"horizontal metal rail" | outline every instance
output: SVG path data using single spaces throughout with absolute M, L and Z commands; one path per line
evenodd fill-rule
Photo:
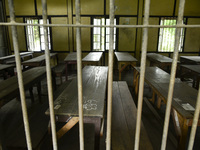
M 5 26 L 39 26 L 56 27 L 76 27 L 85 28 L 102 27 L 108 27 L 112 28 L 110 27 L 123 28 L 200 28 L 200 25 L 182 25 L 184 24 L 180 25 L 91 25 L 75 24 L 34 24 L 20 23 L 14 22 L 13 21 L 6 23 L 2 23 L 1 21 L 0 26 L 4 25 Z

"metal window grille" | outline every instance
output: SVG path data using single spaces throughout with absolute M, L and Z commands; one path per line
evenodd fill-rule
M 42 26 L 38 27 L 39 26 L 27 26 L 26 29 L 27 38 L 28 48 L 29 51 L 38 51 L 45 50 L 45 45 L 44 32 L 44 28 Z M 43 24 L 43 20 L 41 20 L 43 19 L 27 18 L 25 19 L 27 24 Z M 49 49 L 51 49 L 50 38 L 50 31 L 48 26 L 48 37 Z M 49 20 L 47 20 L 48 25 L 49 24 Z
M 12 35 L 16 61 L 18 80 L 19 84 L 21 101 L 23 114 L 27 146 L 29 150 L 32 149 L 27 112 L 25 97 L 22 74 L 21 67 L 21 62 L 19 54 L 19 50 L 17 33 L 16 26 L 37 26 L 44 27 L 45 48 L 46 64 L 49 100 L 51 125 L 53 146 L 54 150 L 57 150 L 57 143 L 55 125 L 54 111 L 53 106 L 53 98 L 52 91 L 50 59 L 49 52 L 48 35 L 47 26 L 54 27 L 52 26 L 62 27 L 76 27 L 77 60 L 78 82 L 78 91 L 79 111 L 80 149 L 83 150 L 84 148 L 83 123 L 82 84 L 82 77 L 81 44 L 81 40 L 80 31 L 81 27 L 87 27 L 91 28 L 98 27 L 110 27 L 109 58 L 108 88 L 108 95 L 107 126 L 107 130 L 106 149 L 110 150 L 111 146 L 111 138 L 112 98 L 112 92 L 113 70 L 113 59 L 114 27 L 119 28 L 142 28 L 143 30 L 142 50 L 141 63 L 141 69 L 139 85 L 139 94 L 138 101 L 137 118 L 135 140 L 135 150 L 139 150 L 141 116 L 143 99 L 144 78 L 146 63 L 147 44 L 148 36 L 148 28 L 176 28 L 175 44 L 174 51 L 170 82 L 168 94 L 167 105 L 166 109 L 165 118 L 162 141 L 161 150 L 166 150 L 166 145 L 168 130 L 170 114 L 172 99 L 175 77 L 176 72 L 178 55 L 179 51 L 179 39 L 181 35 L 181 28 L 200 28 L 200 25 L 183 25 L 182 23 L 184 10 L 185 0 L 180 0 L 177 24 L 172 26 L 168 25 L 161 26 L 159 25 L 149 25 L 149 18 L 150 0 L 145 0 L 145 5 L 144 18 L 143 25 L 114 25 L 114 0 L 110 0 L 110 26 L 85 25 L 81 25 L 80 18 L 80 0 L 76 0 L 76 25 L 66 24 L 47 24 L 47 7 L 46 0 L 42 0 L 43 12 L 43 24 L 36 24 L 16 23 L 13 4 L 13 0 L 9 0 L 9 5 L 11 22 L 7 23 L 0 23 L 0 25 L 12 27 Z M 194 117 L 189 143 L 188 150 L 192 150 L 193 145 L 199 116 L 200 106 L 200 88 L 198 94 L 196 107 Z
M 161 52 L 173 52 L 174 50 L 175 38 L 176 28 L 160 28 L 159 35 L 159 40 L 158 51 Z M 176 18 L 167 17 L 169 18 L 162 17 L 160 21 L 160 25 L 176 25 Z M 182 51 L 184 35 L 184 28 L 181 28 L 181 33 L 179 45 L 179 49 L 180 53 Z
M 98 27 L 94 27 L 93 30 L 93 50 L 100 51 L 109 50 L 109 40 L 110 32 L 110 28 L 106 28 L 102 27 L 103 28 Z M 110 25 L 110 21 L 109 19 L 101 18 L 94 18 L 93 23 L 95 25 Z M 113 44 L 115 50 L 116 44 L 116 28 L 114 28 L 114 42 Z M 114 25 L 116 25 L 116 19 L 114 19 Z

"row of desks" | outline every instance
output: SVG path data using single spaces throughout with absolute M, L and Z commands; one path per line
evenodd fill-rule
M 197 89 L 199 88 L 199 84 L 200 66 L 200 56 L 180 56 L 180 63 L 178 60 L 178 65 L 179 75 L 182 80 L 183 80 L 184 76 L 185 76 L 189 77 L 193 79 L 193 87 Z M 164 70 L 167 70 L 165 71 L 170 72 L 170 70 L 172 63 L 173 60 L 171 58 L 161 55 L 153 53 L 149 53 L 148 55 L 147 53 L 147 58 L 150 62 L 150 66 L 157 66 Z
M 119 80 L 121 80 L 121 74 L 124 69 L 128 66 L 130 65 L 134 67 L 135 65 L 136 67 L 137 59 L 133 57 L 133 56 L 128 53 L 124 52 L 115 52 L 115 55 L 117 59 L 118 63 L 119 76 Z M 103 52 L 90 52 L 87 56 L 82 59 L 83 65 L 101 65 L 101 63 Z M 76 53 L 70 53 L 64 60 L 66 64 L 66 81 L 68 78 L 68 65 L 71 64 L 76 64 L 77 62 L 77 60 Z
M 188 132 L 188 127 L 192 125 L 194 115 L 194 111 L 196 106 L 197 94 L 198 94 L 197 90 L 182 82 L 180 79 L 176 78 L 175 80 L 172 104 L 172 116 L 174 123 L 176 132 L 180 140 L 179 143 L 179 148 L 181 149 L 185 149 Z M 162 103 L 162 102 L 166 104 L 167 103 L 168 91 L 169 89 L 170 75 L 161 69 L 157 67 L 147 67 L 145 73 L 145 81 L 151 88 L 153 92 L 152 98 L 150 100 L 155 104 L 156 102 L 157 107 L 160 108 Z M 137 98 L 139 84 L 140 68 L 136 67 L 134 71 L 134 84 L 136 96 Z M 200 122 L 199 120 L 198 126 L 200 126 Z

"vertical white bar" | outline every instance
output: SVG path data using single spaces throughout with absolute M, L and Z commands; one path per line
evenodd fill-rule
M 57 150 L 57 144 L 56 129 L 55 120 L 54 107 L 53 98 L 52 81 L 51 69 L 50 62 L 50 55 L 49 51 L 48 38 L 47 28 L 48 27 L 44 26 L 44 30 L 45 46 L 45 53 L 46 69 L 47 79 L 48 91 L 49 105 L 50 113 L 51 129 L 52 133 L 53 147 L 54 150 Z M 47 4 L 46 0 L 42 0 L 42 6 L 43 24 L 47 24 Z
M 77 66 L 78 84 L 78 99 L 79 121 L 79 130 L 80 146 L 80 150 L 84 150 L 84 141 L 83 118 L 83 110 L 82 89 L 82 59 L 81 54 L 82 56 L 81 47 L 81 31 L 80 27 L 77 27 L 76 30 L 76 39 L 77 55 Z M 76 24 L 79 25 L 80 25 L 81 21 L 80 16 L 80 0 L 76 0 L 75 2 L 76 10 Z
M 165 150 L 166 148 L 167 139 L 168 131 L 169 122 L 171 109 L 172 100 L 174 87 L 175 78 L 177 65 L 178 55 L 179 51 L 178 49 L 179 47 L 181 28 L 176 28 L 175 46 L 174 47 L 173 59 L 171 71 L 170 81 L 168 94 L 166 110 L 165 116 L 165 120 L 164 124 L 162 140 L 161 150 Z M 181 25 L 183 21 L 184 8 L 185 4 L 185 0 L 180 0 L 178 16 L 177 25 Z
M 17 72 L 18 81 L 20 94 L 22 110 L 24 124 L 25 130 L 26 139 L 28 150 L 32 150 L 32 146 L 30 134 L 29 124 L 27 111 L 26 104 L 25 93 L 24 91 L 23 78 L 21 64 L 21 59 L 19 51 L 18 41 L 17 30 L 16 26 L 11 26 L 12 32 L 13 43 L 15 55 L 16 64 Z M 14 9 L 13 0 L 8 0 L 9 5 L 10 19 L 12 23 L 15 23 L 15 18 Z
M 136 129 L 135 138 L 135 142 L 134 149 L 137 150 L 139 149 L 140 135 L 141 121 L 142 107 L 143 101 L 144 79 L 145 75 L 146 61 L 147 45 L 148 41 L 148 28 L 143 28 L 143 33 L 142 48 L 141 65 L 141 71 L 140 75 L 139 90 L 138 101 L 137 116 Z M 143 25 L 148 25 L 149 23 L 149 16 L 150 4 L 150 0 L 145 0 L 145 7 L 144 16 Z
M 110 150 L 111 148 L 111 129 L 112 113 L 112 92 L 113 84 L 112 86 L 113 80 L 113 48 L 114 32 L 114 27 L 111 27 L 110 30 L 109 48 L 109 62 L 108 66 L 109 64 L 108 75 L 108 95 L 107 99 L 108 103 L 107 108 L 108 106 L 107 111 L 107 129 L 106 146 L 106 150 Z M 110 25 L 114 25 L 114 0 L 110 0 Z

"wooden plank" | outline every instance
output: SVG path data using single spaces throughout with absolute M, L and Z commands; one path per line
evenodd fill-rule
M 72 117 L 60 130 L 55 134 L 57 134 L 57 138 L 59 139 L 65 134 L 75 125 L 77 125 L 75 124 L 79 122 L 79 117 Z
M 200 64 L 200 56 L 180 56 L 180 60 L 182 64 Z
M 14 68 L 16 66 L 11 64 L 11 65 L 0 64 L 0 71 L 5 70 L 10 68 Z
M 181 67 L 185 68 L 195 73 L 200 74 L 200 65 L 181 65 Z
M 0 63 L 4 63 L 4 61 L 11 59 L 15 59 L 15 55 L 10 55 L 8 56 L 0 57 Z M 20 53 L 20 56 L 23 57 L 28 56 L 32 56 L 33 54 L 33 52 L 24 52 Z
M 173 59 L 170 58 L 159 54 L 153 53 L 148 53 L 147 56 L 148 59 L 155 62 L 164 63 L 172 63 Z
M 77 56 L 76 52 L 72 52 L 74 53 L 69 53 L 64 60 L 65 62 L 72 61 L 77 61 Z
M 45 64 L 45 55 L 41 55 L 41 56 L 36 57 L 32 59 L 30 59 L 26 61 L 22 62 L 22 65 L 27 66 L 41 66 Z M 57 53 L 50 53 L 50 58 L 53 58 L 57 56 Z
M 106 67 L 102 67 L 86 66 L 83 70 L 83 108 L 84 116 L 88 116 L 103 117 L 105 96 L 107 81 L 107 76 L 108 68 Z M 67 116 L 65 115 L 72 116 L 78 116 L 78 104 L 77 83 L 77 79 L 75 78 L 56 100 L 55 103 L 55 114 L 59 116 Z M 47 110 L 46 114 L 49 114 L 49 110 Z
M 119 89 L 120 93 L 121 100 L 123 108 L 124 116 L 125 114 L 126 121 L 128 128 L 131 139 L 132 142 L 133 140 L 134 142 L 135 138 L 136 122 L 137 110 L 130 92 L 128 88 L 127 83 L 123 81 L 119 81 L 118 84 Z M 153 150 L 151 143 L 146 132 L 145 128 L 143 124 L 143 122 L 141 122 L 141 126 L 140 143 L 140 149 L 144 150 L 146 149 L 151 150 L 151 149 Z
M 101 59 L 103 52 L 90 52 L 89 54 L 85 56 L 82 60 L 84 62 L 99 62 Z
M 133 56 L 128 53 L 124 52 L 115 52 L 115 56 L 116 56 L 118 61 L 121 62 L 137 62 L 137 59 L 133 57 Z
M 16 97 L 19 93 L 18 85 L 18 81 L 16 76 L 15 76 L 1 82 L 0 92 L 1 90 L 0 97 L 0 101 L 5 101 L 5 103 L 11 99 Z M 30 87 L 34 84 L 41 80 L 41 79 L 45 77 L 46 70 L 45 67 L 36 67 L 38 68 L 33 68 L 25 72 L 23 72 L 23 79 L 24 87 L 25 89 L 29 89 L 29 87 Z
M 117 82 L 113 82 L 113 94 L 112 111 L 112 126 L 111 130 L 112 138 L 112 149 L 115 150 L 129 150 L 134 149 L 134 142 L 135 141 L 131 140 L 129 132 L 130 132 L 128 127 L 127 122 L 125 118 L 124 110 L 122 105 L 121 96 L 119 89 L 118 84 Z

